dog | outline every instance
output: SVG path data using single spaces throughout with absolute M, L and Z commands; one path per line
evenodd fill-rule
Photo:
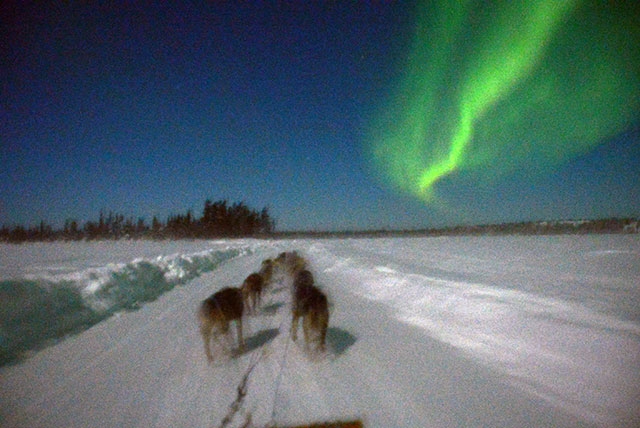
M 263 277 L 263 287 L 266 288 L 270 285 L 273 279 L 274 269 L 274 263 L 272 259 L 265 259 L 262 263 L 260 269 L 258 273 Z
M 261 301 L 261 296 L 264 285 L 264 278 L 258 273 L 251 273 L 244 281 L 241 288 L 244 303 L 249 313 L 255 313 Z
M 288 275 L 293 278 L 299 272 L 307 268 L 308 264 L 306 260 L 295 251 L 287 252 L 280 253 L 278 257 L 274 261 L 275 264 L 284 275 Z
M 316 343 L 316 351 L 324 352 L 329 319 L 328 303 L 326 295 L 314 285 L 314 281 L 312 273 L 306 269 L 298 272 L 294 279 L 293 286 L 291 337 L 293 341 L 297 341 L 297 334 L 299 319 L 303 317 L 303 329 L 305 344 L 305 349 L 309 352 L 312 342 Z
M 211 339 L 215 329 L 221 334 L 227 335 L 229 331 L 229 325 L 231 321 L 236 321 L 238 346 L 241 353 L 244 349 L 244 341 L 242 331 L 242 320 L 244 305 L 242 293 L 239 288 L 231 287 L 225 287 L 201 302 L 198 312 L 199 325 L 204 344 L 205 352 L 208 361 L 212 363 L 213 359 L 210 347 Z
M 295 278 L 298 273 L 302 271 L 307 270 L 309 265 L 306 259 L 300 256 L 297 256 L 291 260 L 288 267 L 288 272 L 291 277 Z
M 285 261 L 287 257 L 288 252 L 281 252 L 274 260 L 274 267 L 276 267 L 278 271 L 282 273 L 285 269 Z

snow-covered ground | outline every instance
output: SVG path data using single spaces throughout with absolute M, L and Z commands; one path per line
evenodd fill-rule
M 24 328 L 8 321 L 7 312 L 16 311 L 25 320 L 47 302 L 22 294 L 24 310 L 10 288 L 45 290 L 43 297 L 54 288 L 76 289 L 82 301 L 47 312 L 93 326 L 0 367 L 0 427 L 218 427 L 232 414 L 228 427 L 249 426 L 257 427 L 360 418 L 367 427 L 571 427 L 640 427 L 640 235 L 595 235 L 591 236 L 392 238 L 367 239 L 61 243 L 0 246 L 0 292 L 3 298 L 2 350 L 11 349 L 12 329 Z M 214 364 L 207 364 L 194 315 L 200 301 L 223 286 L 237 286 L 267 258 L 295 249 L 309 260 L 318 285 L 327 293 L 332 304 L 327 355 L 316 357 L 305 354 L 301 345 L 290 341 L 289 278 L 267 291 L 260 313 L 245 319 L 246 352 L 230 359 L 218 345 Z M 165 293 L 158 296 L 145 291 L 132 300 L 121 297 L 141 282 L 146 289 L 159 274 Z M 20 331 L 23 336 L 45 334 L 40 324 Z

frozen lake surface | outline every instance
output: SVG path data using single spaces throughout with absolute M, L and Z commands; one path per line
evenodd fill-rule
M 640 235 L 565 236 L 534 236 L 200 241 L 154 242 L 136 241 L 0 245 L 1 342 L 4 364 L 0 369 L 0 425 L 15 427 L 219 427 L 238 396 L 237 387 L 246 379 L 246 392 L 227 426 L 264 426 L 361 418 L 367 427 L 552 426 L 640 427 Z M 318 284 L 332 302 L 327 355 L 310 358 L 299 343 L 290 341 L 290 277 L 268 290 L 259 313 L 245 319 L 246 352 L 230 360 L 219 352 L 213 365 L 207 365 L 194 314 L 200 301 L 225 286 L 239 286 L 247 275 L 259 269 L 262 260 L 294 249 L 308 259 Z

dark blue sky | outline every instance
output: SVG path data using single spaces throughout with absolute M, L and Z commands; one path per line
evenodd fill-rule
M 640 132 L 637 125 L 543 177 L 523 171 L 483 186 L 453 178 L 441 184 L 439 190 L 458 202 L 455 209 L 434 208 L 388 185 L 366 156 L 371 121 L 402 72 L 415 26 L 412 2 L 275 2 L 259 6 L 251 2 L 178 2 L 180 6 L 146 2 L 106 3 L 62 2 L 40 5 L 9 1 L 0 5 L 2 97 L 0 125 L 0 224 L 37 224 L 41 219 L 60 227 L 65 219 L 94 220 L 102 209 L 149 220 L 192 210 L 200 216 L 205 199 L 242 201 L 257 209 L 268 206 L 279 230 L 306 229 L 334 230 L 380 228 L 417 228 L 470 223 L 640 215 Z

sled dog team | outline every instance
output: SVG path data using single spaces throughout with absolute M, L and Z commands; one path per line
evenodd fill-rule
M 299 319 L 302 318 L 305 348 L 308 352 L 314 343 L 316 351 L 324 352 L 329 318 L 327 296 L 315 286 L 313 276 L 305 259 L 294 251 L 280 253 L 277 258 L 264 260 L 259 271 L 249 275 L 240 287 L 226 287 L 213 294 L 202 302 L 198 311 L 199 328 L 203 339 L 206 356 L 209 362 L 213 361 L 211 350 L 211 340 L 214 334 L 228 335 L 231 320 L 236 322 L 238 346 L 241 353 L 245 347 L 242 331 L 242 322 L 243 314 L 255 314 L 260 304 L 262 292 L 272 284 L 276 277 L 288 277 L 293 279 L 291 290 L 292 305 L 291 339 L 296 342 Z

